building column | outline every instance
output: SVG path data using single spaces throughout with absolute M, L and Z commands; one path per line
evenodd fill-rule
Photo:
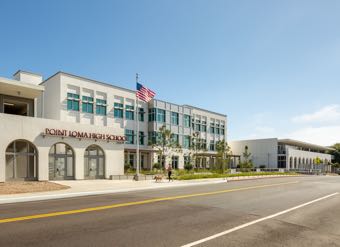
M 6 151 L 2 145 L 2 148 L 0 148 L 0 183 L 5 182 L 6 177 L 5 173 L 6 175 L 6 164 L 5 151 Z
M 49 151 L 50 147 L 37 147 L 38 153 L 37 166 L 38 174 L 37 174 L 39 182 L 40 181 L 48 181 L 49 179 Z
M 80 180 L 84 179 L 84 159 L 85 149 L 83 148 L 75 148 L 74 151 L 75 151 L 74 158 L 74 176 L 75 180 Z

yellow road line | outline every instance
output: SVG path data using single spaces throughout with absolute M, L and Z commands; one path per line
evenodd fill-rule
M 157 202 L 175 200 L 202 196 L 206 196 L 219 194 L 239 191 L 255 189 L 262 188 L 271 187 L 290 184 L 295 184 L 299 181 L 293 181 L 295 182 L 290 182 L 271 184 L 262 185 L 247 187 L 239 188 L 224 190 L 209 192 L 190 194 L 175 196 L 159 198 L 123 203 L 88 208 L 71 210 L 34 215 L 24 216 L 12 218 L 0 219 L 0 224 L 21 221 L 52 217 L 66 215 L 76 214 L 103 210 L 122 207 L 154 203 Z

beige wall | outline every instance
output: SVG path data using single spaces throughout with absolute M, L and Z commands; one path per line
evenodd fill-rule
M 81 139 L 66 137 L 65 138 L 50 136 L 43 137 L 42 133 L 44 133 L 45 128 L 52 128 L 72 130 L 100 133 L 106 134 L 123 135 L 123 130 L 119 128 L 118 129 L 112 128 L 70 123 L 59 121 L 44 119 L 27 117 L 5 114 L 0 114 L 1 131 L 2 131 L 0 142 L 0 182 L 5 181 L 5 165 L 6 167 L 5 152 L 7 147 L 12 141 L 20 139 L 30 141 L 37 148 L 38 154 L 38 180 L 49 180 L 49 165 L 48 156 L 51 146 L 56 143 L 61 142 L 68 144 L 73 148 L 75 156 L 75 179 L 84 179 L 84 153 L 86 148 L 94 143 L 99 146 L 104 150 L 105 156 L 105 177 L 108 178 L 112 175 L 120 175 L 124 174 L 124 144 L 119 144 L 102 140 L 98 141 L 86 139 Z

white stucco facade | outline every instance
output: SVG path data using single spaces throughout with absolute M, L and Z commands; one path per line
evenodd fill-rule
M 246 146 L 251 154 L 250 159 L 256 167 L 262 166 L 268 168 L 302 169 L 318 169 L 317 159 L 321 160 L 321 165 L 326 165 L 330 163 L 332 159 L 331 155 L 327 153 L 329 148 L 309 143 L 288 139 L 269 138 L 267 139 L 258 139 L 248 140 L 232 141 L 229 143 L 233 153 L 241 155 L 241 162 L 245 161 L 242 155 Z
M 213 161 L 213 157 L 216 153 L 216 142 L 226 140 L 227 120 L 226 115 L 217 113 L 187 105 L 179 105 L 155 99 L 148 103 L 136 100 L 135 91 L 86 78 L 62 72 L 58 72 L 45 80 L 39 75 L 29 72 L 19 71 L 14 75 L 14 79 L 0 78 L 0 113 L 2 136 L 0 143 L 0 183 L 9 179 L 24 178 L 25 173 L 29 174 L 30 178 L 41 180 L 66 179 L 86 179 L 93 173 L 93 169 L 100 172 L 97 177 L 108 178 L 112 175 L 123 175 L 125 163 L 137 167 L 136 160 L 137 134 L 136 119 L 138 115 L 140 143 L 140 168 L 145 169 L 151 169 L 154 163 L 159 162 L 160 157 L 152 146 L 152 142 L 160 127 L 164 126 L 172 132 L 174 137 L 182 148 L 182 152 L 169 152 L 164 165 L 170 164 L 179 169 L 183 168 L 189 149 L 192 133 L 197 133 L 206 149 L 204 157 L 200 158 L 199 166 L 205 166 Z M 126 142 L 104 139 L 83 137 L 84 133 L 93 133 L 118 136 L 126 138 Z M 65 134 L 55 136 L 47 134 L 47 129 L 51 129 Z M 81 138 L 67 136 L 73 131 L 80 132 Z

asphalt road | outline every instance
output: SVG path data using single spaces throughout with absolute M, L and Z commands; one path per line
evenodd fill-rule
M 334 194 L 340 191 L 340 176 L 331 177 L 316 176 L 312 177 L 293 177 L 233 182 L 218 184 L 125 193 L 36 202 L 0 205 L 0 246 L 107 246 L 252 246 L 340 246 L 340 194 Z

